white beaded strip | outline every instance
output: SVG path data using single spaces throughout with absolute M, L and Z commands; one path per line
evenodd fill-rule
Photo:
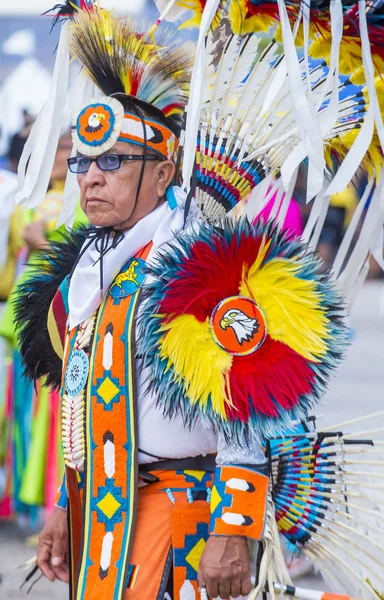
M 84 389 L 75 396 L 70 396 L 66 393 L 63 394 L 62 407 L 62 441 L 64 453 L 65 464 L 71 468 L 80 471 L 83 467 L 85 456 L 84 410 L 85 405 Z M 92 316 L 81 324 L 74 345 L 74 350 L 83 350 L 85 353 L 89 348 L 90 341 L 92 334 L 95 318 L 96 317 Z

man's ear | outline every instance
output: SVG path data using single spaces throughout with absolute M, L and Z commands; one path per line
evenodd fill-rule
M 156 173 L 155 171 L 156 179 L 157 194 L 160 199 L 165 195 L 167 189 L 172 183 L 175 173 L 175 165 L 173 161 L 161 161 L 156 167 Z

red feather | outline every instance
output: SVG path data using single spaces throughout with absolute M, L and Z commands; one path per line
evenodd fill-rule
M 270 417 L 278 417 L 283 412 L 291 409 L 297 405 L 300 397 L 311 393 L 314 380 L 314 374 L 310 366 L 310 362 L 282 343 L 272 340 L 268 335 L 262 346 L 255 352 L 247 356 L 234 357 L 229 378 L 231 398 L 235 408 L 227 407 L 227 414 L 230 420 L 239 419 L 244 422 L 249 419 L 251 412 L 251 403 L 256 414 Z
M 373 61 L 375 63 L 374 58 L 375 54 L 384 58 L 384 27 L 379 22 L 374 20 L 376 15 L 375 11 L 368 11 L 367 15 L 368 33 L 370 42 Z M 346 37 L 354 38 L 354 41 L 361 46 L 361 40 L 359 22 L 359 8 L 357 3 L 345 14 L 343 34 Z M 379 66 L 375 65 L 375 68 L 379 71 Z
M 256 259 L 261 244 L 262 236 L 255 237 L 248 235 L 242 235 L 238 237 L 234 236 L 229 244 L 225 244 L 216 237 L 212 239 L 210 247 L 204 242 L 197 242 L 192 245 L 190 256 L 184 258 L 177 273 L 166 289 L 165 296 L 161 302 L 159 312 L 171 316 L 188 313 L 194 315 L 200 322 L 204 322 L 219 302 L 230 296 L 238 295 L 244 269 L 248 268 Z

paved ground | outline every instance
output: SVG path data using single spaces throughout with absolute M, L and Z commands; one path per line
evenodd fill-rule
M 384 314 L 380 319 L 379 312 L 379 300 L 382 284 L 370 283 L 364 287 L 355 305 L 352 316 L 352 322 L 355 338 L 346 360 L 332 384 L 329 392 L 318 412 L 324 415 L 320 426 L 333 424 L 357 416 L 383 409 L 384 387 Z M 34 551 L 25 545 L 25 532 L 18 530 L 14 525 L 0 522 L 0 599 L 20 599 L 25 597 L 25 593 L 18 590 L 22 577 L 20 572 L 11 570 L 13 566 L 23 562 L 34 555 Z M 46 581 L 41 580 L 29 595 L 29 600 L 63 600 L 67 599 L 66 586 L 57 583 L 53 585 Z M 299 581 L 303 587 L 322 588 L 322 583 L 320 577 L 311 577 Z

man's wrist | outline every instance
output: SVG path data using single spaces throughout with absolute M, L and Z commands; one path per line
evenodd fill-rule
M 210 532 L 214 535 L 241 536 L 260 541 L 263 537 L 267 514 L 267 503 L 269 479 L 266 475 L 255 470 L 235 465 L 224 465 L 216 467 L 210 501 L 211 513 Z

